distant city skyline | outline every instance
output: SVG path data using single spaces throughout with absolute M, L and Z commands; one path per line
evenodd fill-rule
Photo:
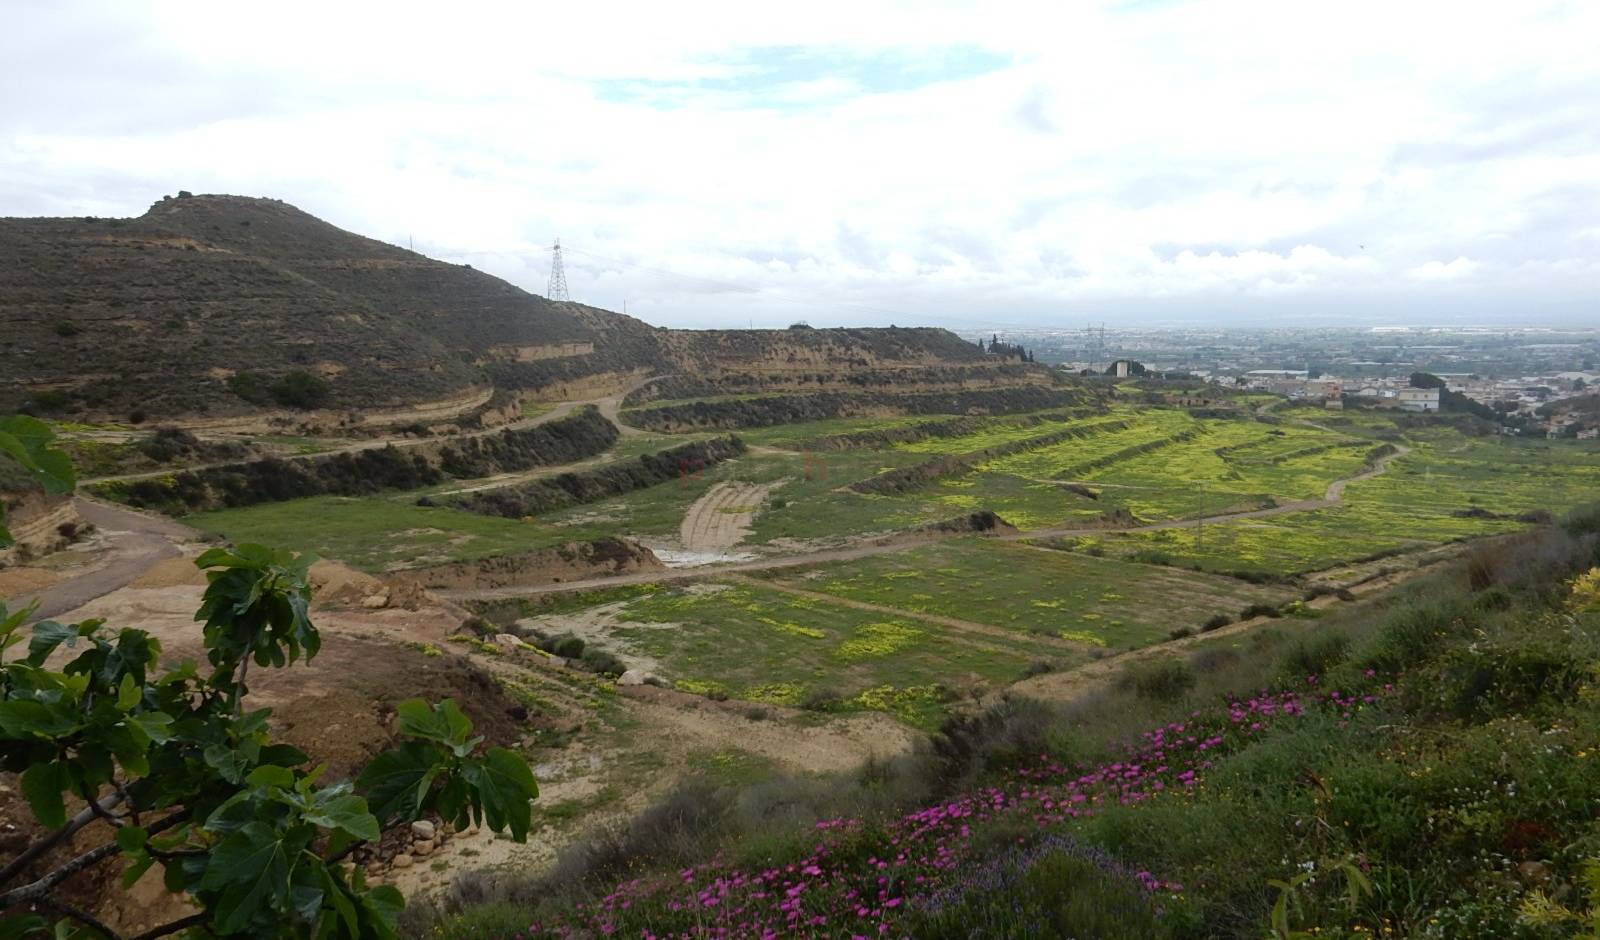
M 492 273 L 538 294 L 546 289 L 552 241 L 562 239 L 571 298 L 669 326 L 932 325 L 956 328 L 1071 328 L 1103 320 L 1128 326 L 1577 325 L 1600 321 L 1600 59 L 1600 6 L 1592 4 L 1300 3 L 1131 0 L 1099 3 L 817 3 L 800 15 L 733 4 L 466 7 L 449 15 L 406 5 L 22 4 L 0 42 L 0 215 L 133 215 L 178 189 L 278 197 L 343 228 Z

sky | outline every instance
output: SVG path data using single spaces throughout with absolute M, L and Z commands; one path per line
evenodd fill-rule
M 1600 3 L 1220 0 L 1075 2 L 564 3 L 89 3 L 0 0 L 0 215 L 136 215 L 178 189 L 277 197 L 342 227 L 546 291 L 552 241 L 561 239 L 572 298 L 669 326 L 928 325 L 989 328 L 1197 325 L 1600 324 Z

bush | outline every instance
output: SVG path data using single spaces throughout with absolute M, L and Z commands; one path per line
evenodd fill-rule
M 1207 619 L 1201 627 L 1201 632 L 1210 632 L 1221 628 L 1228 625 L 1234 621 L 1226 614 L 1220 613 Z
M 281 377 L 270 386 L 269 391 L 273 400 L 282 406 L 303 409 L 312 409 L 324 405 L 331 395 L 331 387 L 326 380 L 303 370 L 294 370 Z
M 595 672 L 614 678 L 620 676 L 628 670 L 625 662 L 611 652 L 595 647 L 589 647 L 582 653 L 580 661 L 586 667 Z
M 563 634 L 550 640 L 545 648 L 549 652 L 559 657 L 567 659 L 579 659 L 585 654 L 585 641 L 571 634 Z
M 1278 618 L 1282 616 L 1282 611 L 1276 606 L 1265 603 L 1254 603 L 1242 609 L 1239 616 L 1239 620 L 1249 620 L 1257 617 Z
M 495 626 L 485 619 L 479 616 L 471 616 L 462 621 L 459 632 L 482 638 L 494 635 L 499 632 Z
M 1178 700 L 1196 684 L 1196 677 L 1187 660 L 1174 656 L 1163 656 L 1132 665 L 1124 673 L 1122 684 L 1133 689 L 1139 696 L 1161 702 L 1172 702 Z
M 1333 667 L 1345 661 L 1348 656 L 1351 644 L 1349 638 L 1342 633 L 1324 631 L 1310 637 L 1302 637 L 1287 650 L 1280 661 L 1279 668 L 1280 675 L 1290 679 L 1325 675 Z
M 255 372 L 243 371 L 230 377 L 226 382 L 228 389 L 240 398 L 252 404 L 265 405 L 272 399 L 265 378 Z
M 64 338 L 69 338 L 77 335 L 81 332 L 81 328 L 75 323 L 69 320 L 56 320 L 52 327 L 54 333 L 58 336 Z
M 1174 641 L 1193 636 L 1197 633 L 1193 627 L 1179 627 L 1169 631 L 1168 640 Z
M 914 913 L 904 926 L 904 935 L 930 940 L 966 940 L 970 938 L 1094 937 L 1103 940 L 1149 940 L 1170 935 L 1154 903 L 1133 872 L 1099 849 L 1082 846 L 1064 836 L 1048 836 L 1030 850 L 1014 850 L 974 866 L 977 870 L 958 878 L 955 888 Z

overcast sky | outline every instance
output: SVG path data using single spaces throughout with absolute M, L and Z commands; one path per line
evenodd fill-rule
M 135 215 L 177 189 L 279 197 L 342 227 L 492 272 L 542 294 L 552 239 L 562 239 L 572 297 L 670 326 L 908 323 L 1078 327 L 1089 321 L 1132 324 L 1600 322 L 1600 2 L 1346 2 L 876 3 L 449 3 L 63 3 L 0 1 L 0 215 Z

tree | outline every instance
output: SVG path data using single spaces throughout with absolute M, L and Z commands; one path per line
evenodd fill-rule
M 1409 377 L 1409 384 L 1411 388 L 1426 389 L 1435 388 L 1443 390 L 1447 387 L 1446 382 L 1437 376 L 1427 372 L 1413 372 Z
M 23 656 L 12 658 L 33 608 L 13 612 L 0 602 L 0 769 L 21 774 L 21 791 L 44 834 L 0 867 L 0 910 L 32 910 L 0 919 L 0 938 L 44 935 L 54 929 L 55 936 L 121 938 L 113 929 L 59 897 L 61 885 L 80 871 L 122 860 L 124 887 L 159 865 L 166 888 L 194 902 L 197 912 L 138 935 L 143 940 L 189 930 L 202 937 L 391 939 L 403 899 L 392 886 L 367 887 L 361 869 L 343 862 L 359 846 L 377 841 L 385 824 L 404 824 L 430 811 L 461 827 L 476 822 L 525 840 L 537 787 L 525 761 L 512 750 L 482 747 L 470 721 L 450 699 L 433 706 L 415 698 L 397 706 L 402 745 L 374 759 L 356 781 L 324 784 L 304 753 L 270 739 L 270 709 L 246 710 L 249 667 L 282 668 L 317 655 L 321 639 L 308 618 L 310 556 L 244 544 L 233 550 L 211 549 L 195 560 L 210 580 L 198 612 L 209 673 L 190 660 L 156 675 L 161 643 L 140 629 L 106 630 L 101 621 L 34 623 Z M 71 487 L 70 465 L 25 423 L 0 419 L 0 447 L 50 485 Z M 110 830 L 97 847 L 63 860 L 59 853 L 86 832 Z M 59 669 L 46 664 L 63 647 L 82 651 Z

